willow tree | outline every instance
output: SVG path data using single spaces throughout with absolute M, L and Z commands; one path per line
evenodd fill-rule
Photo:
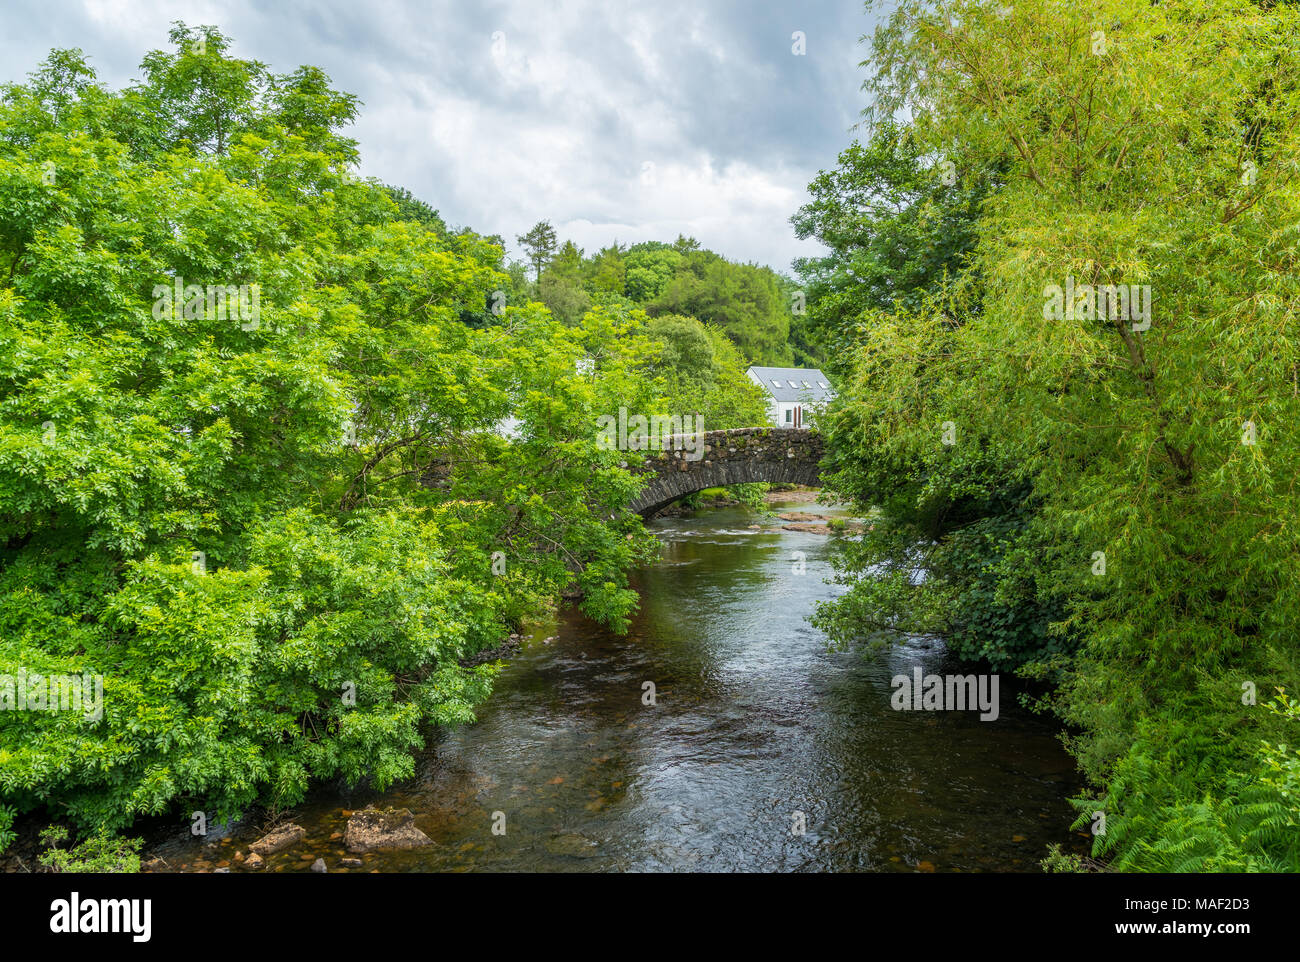
M 940 287 L 905 307 L 863 314 L 852 379 L 833 434 L 846 461 L 845 487 L 890 470 L 907 471 L 921 483 L 946 475 L 980 493 L 991 462 L 1032 486 L 1037 552 L 1017 560 L 1034 568 L 1038 594 L 1062 607 L 1051 632 L 1081 644 L 1073 660 L 1053 662 L 1066 673 L 1055 707 L 1083 732 L 1069 742 L 1102 793 L 1080 807 L 1110 816 L 1096 847 L 1131 867 L 1261 867 L 1296 859 L 1294 795 L 1271 795 L 1235 854 L 1197 843 L 1191 822 L 1222 825 L 1266 779 L 1261 741 L 1295 741 L 1295 716 L 1263 705 L 1274 689 L 1300 682 L 1300 500 L 1297 496 L 1300 402 L 1296 251 L 1300 202 L 1300 12 L 1293 6 L 1222 0 L 1149 4 L 1113 0 L 934 3 L 903 0 L 876 32 L 868 62 L 869 124 L 899 123 L 929 161 L 935 182 L 960 190 L 986 171 L 1000 171 L 1002 184 L 983 206 L 971 263 L 983 282 L 977 291 Z M 872 610 L 857 588 L 835 611 L 841 630 Z M 874 577 L 866 570 L 847 574 L 861 588 Z

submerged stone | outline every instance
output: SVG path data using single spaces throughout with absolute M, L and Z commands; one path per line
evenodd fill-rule
M 261 839 L 250 846 L 252 852 L 263 857 L 282 851 L 304 838 L 306 834 L 305 829 L 295 823 L 289 823 L 275 829 Z
M 345 845 L 349 852 L 361 853 L 382 849 L 411 849 L 431 844 L 431 839 L 414 825 L 414 816 L 408 809 L 390 809 L 378 810 L 368 809 L 354 813 L 348 821 L 345 837 Z

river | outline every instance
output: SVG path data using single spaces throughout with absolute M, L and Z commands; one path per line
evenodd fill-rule
M 756 517 L 738 507 L 650 522 L 665 546 L 663 560 L 636 573 L 643 604 L 627 636 L 616 636 L 571 610 L 533 638 L 503 672 L 475 724 L 439 733 L 411 782 L 383 794 L 318 792 L 294 813 L 309 839 L 269 860 L 270 871 L 303 871 L 317 855 L 337 871 L 347 810 L 371 803 L 409 808 L 435 844 L 412 851 L 368 854 L 360 871 L 1035 871 L 1049 842 L 1084 852 L 1067 800 L 1082 784 L 1052 725 L 1016 705 L 1014 679 L 1002 676 L 998 720 L 981 722 L 976 711 L 894 711 L 890 678 L 921 666 L 926 673 L 954 672 L 939 641 L 918 641 L 878 655 L 829 651 L 823 634 L 807 622 L 816 601 L 831 597 L 828 536 L 779 528 L 752 529 Z M 257 833 L 237 831 L 219 851 L 244 849 Z M 820 506 L 777 504 L 775 510 L 835 511 Z M 646 681 L 654 684 L 654 705 L 644 704 Z M 800 551 L 807 569 L 796 573 Z

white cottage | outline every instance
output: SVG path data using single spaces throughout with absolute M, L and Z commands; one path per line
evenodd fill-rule
M 805 427 L 805 413 L 822 407 L 834 397 L 835 393 L 826 376 L 819 369 L 795 368 L 782 368 L 751 366 L 747 372 L 750 379 L 763 388 L 768 398 L 768 418 L 778 427 L 794 428 Z

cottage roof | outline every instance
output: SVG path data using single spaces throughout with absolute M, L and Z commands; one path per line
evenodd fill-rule
M 801 368 L 785 368 L 752 366 L 748 369 L 769 395 L 779 402 L 815 402 L 828 400 L 834 397 L 835 393 L 830 381 L 819 369 Z

